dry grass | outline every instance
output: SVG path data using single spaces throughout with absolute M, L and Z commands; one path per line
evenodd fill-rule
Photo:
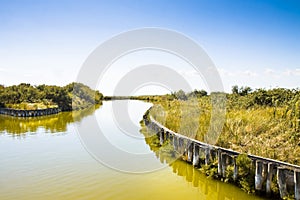
M 270 158 L 296 164 L 300 164 L 299 118 L 295 117 L 295 112 L 291 108 L 286 106 L 278 107 L 265 107 L 237 108 L 227 104 L 226 117 L 225 122 L 217 141 L 216 145 L 235 150 L 241 152 Z M 213 124 L 210 128 L 212 106 L 209 97 L 205 97 L 190 101 L 182 101 L 178 100 L 166 101 L 156 101 L 154 106 L 149 113 L 158 121 L 170 129 L 201 141 L 205 141 L 208 131 L 214 128 Z

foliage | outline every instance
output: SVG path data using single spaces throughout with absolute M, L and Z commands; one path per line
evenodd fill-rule
M 216 145 L 235 150 L 242 153 L 252 154 L 295 164 L 300 164 L 300 148 L 300 93 L 299 89 L 291 89 L 277 88 L 268 90 L 264 89 L 259 89 L 253 90 L 246 87 L 236 87 L 235 91 L 239 93 L 226 94 L 226 116 L 224 125 L 216 144 Z M 212 102 L 218 100 L 218 98 L 213 98 L 214 95 L 221 95 L 221 93 L 214 93 L 207 96 L 203 96 L 195 98 L 187 95 L 188 99 L 184 101 L 176 99 L 165 100 L 168 98 L 157 97 L 153 107 L 150 112 L 155 119 L 170 129 L 201 141 L 205 141 L 205 135 L 215 127 L 211 127 L 211 120 Z
M 100 92 L 92 90 L 87 86 L 83 84 L 79 83 L 72 83 L 67 85 L 63 87 L 58 86 L 46 85 L 33 86 L 25 83 L 20 83 L 22 84 L 5 87 L 3 86 L 0 87 L 0 107 L 8 107 L 18 109 L 33 109 L 55 107 L 59 107 L 62 111 L 75 110 L 85 108 L 95 104 L 99 104 L 104 96 Z
M 235 86 L 232 87 L 232 94 L 243 96 L 248 95 L 252 90 L 251 88 L 247 86 L 239 88 L 236 84 Z
M 300 159 L 298 155 L 300 154 L 300 89 L 290 89 L 278 88 L 266 90 L 267 89 L 256 89 L 254 90 L 249 87 L 243 87 L 233 86 L 231 94 L 226 94 L 226 113 L 224 126 L 215 145 L 241 152 L 236 161 L 238 169 L 238 175 L 235 183 L 247 193 L 255 193 L 255 172 L 252 160 L 246 154 L 251 154 L 300 165 Z M 205 137 L 209 130 L 213 129 L 214 123 L 211 123 L 212 117 L 213 103 L 218 105 L 224 101 L 218 101 L 224 97 L 224 93 L 219 92 L 208 95 L 200 95 L 196 91 L 186 94 L 187 99 L 177 98 L 176 92 L 172 94 L 174 98 L 167 101 L 162 99 L 157 98 L 149 113 L 156 120 L 171 130 L 195 139 L 206 142 Z M 218 178 L 216 162 L 209 165 L 201 165 L 201 171 L 210 177 Z M 233 177 L 234 167 L 230 165 L 226 167 L 225 176 L 222 180 L 226 182 L 234 182 Z M 275 175 L 272 180 L 271 189 L 274 196 L 279 194 L 276 177 Z M 184 94 L 180 91 L 179 94 Z
M 181 100 L 185 101 L 183 100 L 187 100 L 187 98 L 188 98 L 183 90 L 179 90 L 179 91 L 172 93 L 172 97 L 173 95 L 175 99 Z
M 207 91 L 203 90 L 196 90 L 195 88 L 195 90 L 187 94 L 188 97 L 198 97 L 196 98 L 207 96 L 208 95 Z
M 218 176 L 218 166 L 217 161 L 214 161 L 213 163 L 206 165 L 205 164 L 201 165 L 200 171 L 210 178 L 215 178 L 215 180 Z
M 241 188 L 246 192 L 249 193 L 253 193 L 255 192 L 255 188 L 254 183 L 255 185 L 254 178 L 254 171 L 252 168 L 252 160 L 245 154 L 241 154 L 237 156 L 236 163 L 238 167 L 238 183 Z

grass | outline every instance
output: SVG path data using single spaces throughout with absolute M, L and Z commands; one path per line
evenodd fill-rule
M 245 96 L 234 94 L 226 94 L 228 100 L 226 106 L 213 97 L 205 96 L 194 98 L 189 98 L 188 100 L 156 98 L 153 102 L 154 106 L 148 111 L 152 117 L 166 127 L 176 132 L 201 141 L 237 151 L 241 153 L 237 158 L 236 163 L 238 167 L 238 176 L 237 180 L 233 180 L 233 175 L 234 167 L 231 165 L 227 166 L 225 178 L 218 176 L 218 170 L 217 159 L 207 165 L 202 164 L 199 170 L 211 178 L 215 178 L 238 185 L 241 189 L 248 193 L 255 193 L 255 170 L 253 166 L 252 160 L 248 158 L 247 154 L 251 154 L 282 161 L 297 165 L 300 165 L 300 128 L 300 95 L 299 90 L 295 90 L 275 89 L 270 91 L 260 90 Z M 279 191 L 277 183 L 276 176 L 273 176 L 271 187 L 272 193 L 272 197 L 279 197 Z M 293 195 L 289 195 L 286 199 L 293 199 Z M 219 129 L 223 121 L 224 125 Z M 217 103 L 213 105 L 218 109 L 213 107 L 212 103 Z
M 236 107 L 229 103 L 226 107 L 226 112 L 224 125 L 218 138 L 214 141 L 216 145 L 238 151 L 242 153 L 252 154 L 295 164 L 300 164 L 300 143 L 299 136 L 300 136 L 298 119 L 295 115 L 293 108 L 286 106 L 275 107 L 265 106 L 255 106 L 248 108 Z M 150 115 L 156 120 L 168 128 L 179 133 L 198 140 L 211 143 L 206 137 L 208 132 L 213 133 L 218 124 L 214 123 L 211 126 L 211 116 L 212 106 L 210 101 L 210 97 L 206 97 L 198 98 L 191 101 L 171 100 L 158 100 L 154 101 L 154 105 L 150 111 Z

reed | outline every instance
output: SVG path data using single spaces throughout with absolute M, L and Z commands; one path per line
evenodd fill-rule
M 282 101 L 271 96 L 272 101 L 267 100 L 264 96 L 250 94 L 247 96 L 237 96 L 233 94 L 227 95 L 226 116 L 225 122 L 217 141 L 216 145 L 238 151 L 242 153 L 252 154 L 295 164 L 300 164 L 300 133 L 300 110 L 299 91 Z M 204 97 L 192 98 L 185 100 L 173 99 L 165 100 L 168 98 L 160 99 L 157 96 L 153 106 L 149 113 L 156 120 L 168 128 L 174 131 L 201 141 L 204 141 L 210 129 L 214 128 L 214 124 L 211 124 L 212 113 L 212 105 L 210 96 L 202 96 Z M 263 100 L 257 100 L 257 96 Z M 266 105 L 260 103 L 261 102 L 266 102 Z M 257 103 L 250 103 L 255 101 L 259 102 Z

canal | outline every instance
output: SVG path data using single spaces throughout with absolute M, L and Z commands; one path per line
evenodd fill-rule
M 179 160 L 168 162 L 166 158 L 162 159 L 153 149 L 153 147 L 141 132 L 140 120 L 145 112 L 152 104 L 139 101 L 106 101 L 98 108 L 81 111 L 60 113 L 55 115 L 33 118 L 16 118 L 8 116 L 0 116 L 0 200 L 25 199 L 62 199 L 66 200 L 71 199 L 131 200 L 176 199 L 201 199 L 214 200 L 237 199 L 252 200 L 261 198 L 247 194 L 235 186 L 215 180 L 209 179 L 187 163 Z M 97 131 L 90 124 L 95 122 L 101 133 L 100 137 L 107 142 L 94 140 L 94 144 L 99 144 L 95 150 L 88 143 L 86 136 Z M 131 120 L 121 119 L 112 114 L 116 113 L 123 117 L 124 108 L 115 113 L 113 108 L 122 108 L 124 102 L 128 103 L 128 110 Z M 129 155 L 136 155 L 132 160 L 117 153 L 121 151 Z M 105 157 L 97 154 L 96 150 L 102 151 Z M 127 123 L 132 123 L 128 128 Z

